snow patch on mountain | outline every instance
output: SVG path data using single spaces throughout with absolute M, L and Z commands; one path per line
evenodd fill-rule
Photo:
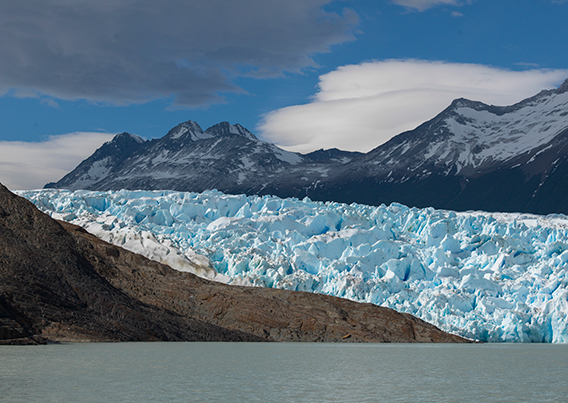
M 213 137 L 210 133 L 203 132 L 202 128 L 195 122 L 191 121 L 186 121 L 188 122 L 184 122 L 170 130 L 166 136 L 168 139 L 173 140 L 179 139 L 184 137 L 189 139 L 195 141 L 206 139 Z
M 140 144 L 144 143 L 147 140 L 136 134 L 132 134 L 128 133 L 131 138 L 135 141 Z
M 213 137 L 217 136 L 238 135 L 246 138 L 250 140 L 258 140 L 255 135 L 245 128 L 239 124 L 233 125 L 227 122 L 222 122 L 207 129 L 205 133 Z
M 549 142 L 557 135 L 568 127 L 568 92 L 559 93 L 550 92 L 539 96 L 535 100 L 523 102 L 508 108 L 481 106 L 476 103 L 456 101 L 453 113 L 445 120 L 446 127 L 453 135 L 449 141 L 451 147 L 444 147 L 443 154 L 437 153 L 435 149 L 426 151 L 431 155 L 437 155 L 438 162 L 447 161 L 449 156 L 453 157 L 453 163 L 458 166 L 457 173 L 461 172 L 465 167 L 478 168 L 485 162 L 503 162 L 522 154 L 535 149 Z
M 468 105 L 457 106 L 454 113 L 446 120 L 446 124 L 454 135 L 450 141 L 456 147 L 464 145 L 456 159 L 461 167 L 468 166 L 475 168 L 479 167 L 485 160 L 504 161 L 536 148 L 547 143 L 568 126 L 568 92 L 560 94 L 550 94 L 539 98 L 538 102 L 529 102 L 513 107 L 511 111 L 501 114 L 484 110 L 479 110 Z M 441 161 L 446 156 L 440 156 Z
M 537 152 L 568 129 L 568 92 L 563 89 L 568 85 L 568 81 L 558 89 L 545 91 L 511 106 L 495 106 L 465 99 L 458 99 L 436 117 L 413 130 L 395 137 L 388 142 L 372 151 L 363 159 L 376 175 L 383 175 L 393 168 L 401 173 L 410 171 L 413 176 L 424 176 L 420 173 L 425 167 L 431 172 L 474 177 L 502 166 L 512 159 L 527 153 Z
M 287 151 L 279 148 L 273 145 L 272 145 L 271 149 L 276 157 L 277 158 L 281 161 L 285 162 L 291 165 L 295 165 L 299 164 L 303 162 L 303 160 L 302 156 L 296 153 Z
M 229 196 L 216 191 L 189 193 L 165 191 L 128 191 L 106 192 L 43 190 L 18 192 L 53 217 L 76 223 L 106 240 L 180 269 L 228 283 L 272 287 L 328 294 L 389 307 L 415 315 L 448 331 L 483 341 L 543 342 L 568 343 L 568 218 L 563 215 L 538 216 L 534 215 L 472 212 L 462 213 L 441 210 L 409 208 L 399 204 L 375 207 L 354 204 L 326 203 L 270 197 Z
M 110 157 L 107 157 L 100 160 L 94 162 L 89 168 L 87 172 L 83 177 L 78 180 L 78 186 L 87 187 L 96 182 L 107 176 L 110 170 L 109 164 L 110 162 Z

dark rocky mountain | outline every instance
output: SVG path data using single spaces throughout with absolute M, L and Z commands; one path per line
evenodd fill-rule
M 124 133 L 118 135 L 111 141 L 106 143 L 73 171 L 56 183 L 51 183 L 45 186 L 55 188 L 100 190 L 137 189 L 153 190 L 162 189 L 199 192 L 210 189 L 216 189 L 226 193 L 275 194 L 280 196 L 299 195 L 306 196 L 311 188 L 329 177 L 331 171 L 338 171 L 346 164 L 362 154 L 337 150 L 321 150 L 305 155 L 289 152 L 256 138 L 251 132 L 241 126 L 222 122 L 203 131 L 196 122 L 187 121 L 170 130 L 163 138 L 141 142 L 139 137 Z
M 492 106 L 459 98 L 436 117 L 413 130 L 401 134 L 347 165 L 341 174 L 320 185 L 311 196 L 317 199 L 332 198 L 337 201 L 373 204 L 397 202 L 412 206 L 464 210 L 546 213 L 568 213 L 568 79 L 556 90 L 543 91 L 535 96 L 508 107 Z
M 464 210 L 546 213 L 568 213 L 568 80 L 557 89 L 545 91 L 511 106 L 499 107 L 459 98 L 436 117 L 413 130 L 401 134 L 366 154 L 345 152 L 337 149 L 321 150 L 305 155 L 288 152 L 258 139 L 242 126 L 222 123 L 203 131 L 196 123 L 189 121 L 179 125 L 162 138 L 143 142 L 137 137 L 123 133 L 104 145 L 63 179 L 46 187 L 99 190 L 132 189 L 167 189 L 185 191 L 201 191 L 214 188 L 226 193 L 273 194 L 282 197 L 309 197 L 315 200 L 376 204 L 397 202 L 412 206 Z
M 64 183 L 75 189 L 87 189 L 95 183 L 104 179 L 118 172 L 130 155 L 134 153 L 141 148 L 145 141 L 141 137 L 124 132 L 115 136 L 112 141 L 106 143 L 94 152 L 90 157 L 83 161 L 70 173 L 56 184 Z M 55 183 L 48 183 L 45 187 L 51 187 Z
M 39 211 L 29 202 L 13 194 L 0 184 L 0 344 L 40 344 L 52 341 L 149 341 L 153 340 L 220 341 L 301 341 L 390 342 L 464 342 L 468 340 L 446 333 L 410 315 L 369 304 L 362 304 L 329 296 L 272 289 L 230 286 L 205 280 L 186 272 L 181 272 L 102 241 L 78 227 L 54 220 Z

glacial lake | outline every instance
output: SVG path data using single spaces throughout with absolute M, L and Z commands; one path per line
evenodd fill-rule
M 568 402 L 568 345 L 532 344 L 480 344 L 476 345 L 422 344 L 333 344 L 301 343 L 76 343 L 42 346 L 0 346 L 0 402 Z

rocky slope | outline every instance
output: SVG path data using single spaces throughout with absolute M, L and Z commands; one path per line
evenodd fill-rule
M 53 220 L 25 200 L 12 194 L 0 184 L 0 344 L 34 344 L 56 341 L 212 340 L 240 341 L 345 341 L 368 342 L 466 342 L 462 338 L 442 332 L 437 328 L 411 316 L 369 304 L 363 304 L 328 296 L 272 289 L 235 287 L 208 281 L 189 273 L 183 273 L 102 241 L 75 226 Z

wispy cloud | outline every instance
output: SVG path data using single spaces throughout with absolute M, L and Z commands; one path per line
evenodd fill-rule
M 515 65 L 526 68 L 529 68 L 536 69 L 540 67 L 540 65 L 536 63 L 520 62 L 516 63 L 515 64 Z
M 568 75 L 568 70 L 553 70 L 537 69 L 521 71 L 511 71 L 482 65 L 449 63 L 418 60 L 388 60 L 344 66 L 319 77 L 319 91 L 314 95 L 311 103 L 283 108 L 267 114 L 258 129 L 261 136 L 290 150 L 307 152 L 322 148 L 336 147 L 349 150 L 368 151 L 402 132 L 413 129 L 445 109 L 454 99 L 462 97 L 497 105 L 509 105 L 535 94 L 543 89 L 557 87 Z
M 263 77 L 279 75 L 285 72 L 298 72 L 316 65 L 311 55 L 329 51 L 330 46 L 352 40 L 358 20 L 356 13 L 347 9 L 340 14 L 325 11 L 323 7 L 336 0 L 160 0 L 100 0 L 96 1 L 28 0 L 3 2 L 0 23 L 2 33 L 0 37 L 0 95 L 17 88 L 17 94 L 41 94 L 52 98 L 69 100 L 84 99 L 91 101 L 118 104 L 138 103 L 158 98 L 173 98 L 176 105 L 187 106 L 205 105 L 221 101 L 223 92 L 243 91 L 233 83 L 233 77 L 241 75 Z
M 435 6 L 446 5 L 458 6 L 464 4 L 464 1 L 456 0 L 392 0 L 392 3 L 411 9 L 419 11 L 424 11 Z
M 10 95 L 16 98 L 24 99 L 25 98 L 40 98 L 40 95 L 35 91 L 34 91 L 27 89 L 21 89 L 17 88 L 12 91 Z
M 55 101 L 52 99 L 46 98 L 44 98 L 40 101 L 42 105 L 46 105 L 55 109 L 59 109 L 61 108 L 59 104 Z
M 38 142 L 4 141 L 0 141 L 0 182 L 10 189 L 31 189 L 42 188 L 46 183 L 59 180 L 73 169 L 105 142 L 111 140 L 114 135 L 106 133 L 96 133 L 80 132 L 49 137 L 46 141 Z

